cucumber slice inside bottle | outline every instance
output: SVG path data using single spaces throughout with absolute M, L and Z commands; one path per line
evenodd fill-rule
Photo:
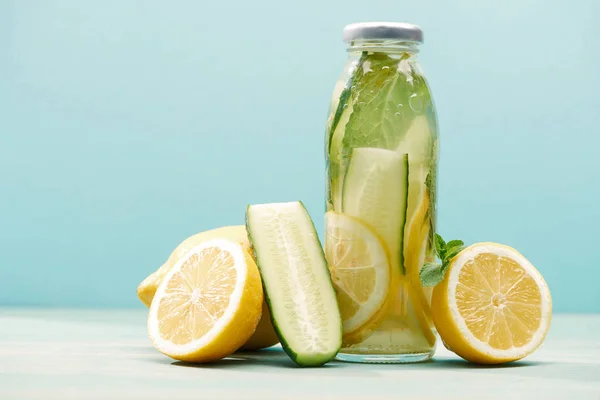
M 361 220 L 370 226 L 384 241 L 390 253 L 390 261 L 393 268 L 398 268 L 404 275 L 403 246 L 403 241 L 406 218 L 408 197 L 408 180 L 409 172 L 408 155 L 385 149 L 373 148 L 353 148 L 351 154 L 350 161 L 344 183 L 342 199 L 342 210 L 344 214 L 352 216 Z
M 245 216 L 250 241 L 253 246 L 273 324 L 283 348 L 293 361 L 302 366 L 319 366 L 334 358 L 341 347 L 342 335 L 342 326 L 340 313 L 324 254 L 312 221 L 303 204 L 299 202 L 250 205 Z
M 346 108 L 342 114 L 337 124 L 337 128 L 332 132 L 332 136 L 329 156 L 330 168 L 330 199 L 327 199 L 334 205 L 334 210 L 341 211 L 342 203 L 342 193 L 344 178 L 343 174 L 347 167 L 347 161 L 343 156 L 342 139 L 343 141 L 345 127 L 353 111 L 353 106 L 352 102 L 348 102 Z

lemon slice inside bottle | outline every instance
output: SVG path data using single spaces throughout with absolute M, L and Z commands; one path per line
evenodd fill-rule
M 336 212 L 330 211 L 325 214 L 326 228 L 325 253 L 330 270 L 343 322 L 343 344 L 355 343 L 364 339 L 368 331 L 372 331 L 381 321 L 388 309 L 387 301 L 392 283 L 392 273 L 385 246 L 380 238 L 367 226 L 359 220 Z

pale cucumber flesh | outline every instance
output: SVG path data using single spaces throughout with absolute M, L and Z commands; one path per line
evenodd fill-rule
M 246 215 L 248 234 L 255 253 L 274 327 L 285 351 L 300 366 L 318 366 L 334 358 L 341 346 L 342 324 L 335 294 L 322 248 L 308 212 L 300 202 L 249 205 Z
M 372 228 L 384 241 L 390 253 L 392 267 L 404 272 L 403 247 L 404 228 L 406 220 L 408 193 L 408 176 L 409 172 L 408 155 L 385 149 L 373 148 L 353 148 L 350 161 L 344 183 L 342 199 L 342 213 L 360 219 Z

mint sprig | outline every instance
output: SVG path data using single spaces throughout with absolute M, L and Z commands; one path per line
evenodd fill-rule
M 436 189 L 437 175 L 438 147 L 438 142 L 436 138 L 433 145 L 432 156 L 430 162 L 430 167 L 429 172 L 426 177 L 425 184 L 427 188 L 429 196 L 429 207 L 427 211 L 426 220 L 428 217 L 430 222 L 429 241 L 432 245 L 435 239 L 433 234 L 436 230 L 436 221 L 437 215 L 436 211 L 437 191 Z
M 342 158 L 347 159 L 350 155 L 351 149 L 357 147 L 376 147 L 390 149 L 397 149 L 404 138 L 403 132 L 407 132 L 414 118 L 421 115 L 421 111 L 416 112 L 409 106 L 413 102 L 412 96 L 418 95 L 423 104 L 430 104 L 428 88 L 424 77 L 420 75 L 410 60 L 412 54 L 404 53 L 398 57 L 382 52 L 367 53 L 356 69 L 356 78 L 353 82 L 351 97 L 347 102 L 352 103 L 352 112 L 345 127 L 342 142 Z
M 429 262 L 424 265 L 419 274 L 422 286 L 427 287 L 433 287 L 443 280 L 450 263 L 453 258 L 465 248 L 463 240 L 452 240 L 446 243 L 440 235 L 436 233 L 434 238 L 435 248 L 435 252 L 442 263 L 431 263 Z

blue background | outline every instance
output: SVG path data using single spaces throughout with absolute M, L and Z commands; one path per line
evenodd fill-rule
M 247 203 L 303 200 L 320 228 L 323 220 L 324 184 L 323 134 L 329 98 L 346 56 L 340 33 L 346 23 L 367 20 L 409 21 L 421 25 L 427 38 L 419 58 L 433 88 L 442 134 L 439 198 L 439 231 L 448 238 L 461 238 L 468 242 L 495 241 L 515 246 L 539 268 L 551 287 L 556 312 L 600 312 L 598 229 L 600 218 L 600 133 L 600 24 L 600 2 L 594 0 L 416 1 L 408 2 L 369 0 L 283 2 L 274 0 L 202 2 L 198 1 L 3 1 L 0 11 L 0 305 L 103 307 L 142 307 L 135 295 L 136 284 L 162 263 L 181 240 L 194 233 L 219 226 L 242 223 Z

